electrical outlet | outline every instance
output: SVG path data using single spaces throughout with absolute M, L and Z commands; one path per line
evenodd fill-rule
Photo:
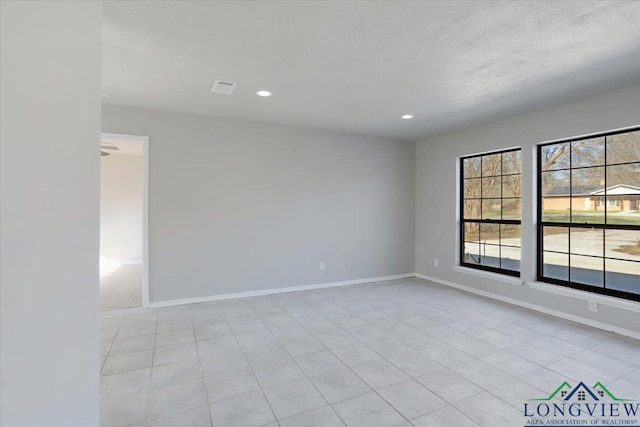
M 589 301 L 588 303 L 588 307 L 589 311 L 596 312 L 598 312 L 598 305 L 596 301 Z
M 434 267 L 438 267 L 439 265 L 439 260 L 438 258 L 434 258 L 434 259 L 433 263 Z
M 320 271 L 324 271 L 326 270 L 326 266 L 325 262 L 320 262 Z

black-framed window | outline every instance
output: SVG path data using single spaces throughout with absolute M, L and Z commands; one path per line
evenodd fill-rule
M 538 280 L 579 289 L 640 301 L 640 128 L 631 130 L 600 134 L 584 138 L 538 145 Z
M 520 148 L 469 156 L 461 158 L 460 220 L 460 265 L 515 276 L 520 276 L 521 244 L 521 151 Z

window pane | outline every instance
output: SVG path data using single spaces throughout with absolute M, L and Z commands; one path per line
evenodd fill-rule
M 608 222 L 614 224 L 633 224 L 640 225 L 640 216 L 628 214 L 638 212 L 640 199 L 640 164 L 628 164 L 626 165 L 611 166 L 607 168 L 606 211 L 607 209 Z
M 570 168 L 570 143 L 566 143 L 563 143 L 546 145 L 541 147 L 541 162 L 540 167 L 542 171 L 562 169 Z
M 624 224 L 627 216 L 623 210 L 628 202 L 628 200 L 626 200 L 622 197 L 618 196 L 610 196 L 606 198 L 606 209 L 608 221 L 609 224 Z
M 481 177 L 481 157 L 474 157 L 472 158 L 468 158 L 463 160 L 463 178 Z
M 631 163 L 631 164 L 608 166 L 607 169 L 607 194 L 621 194 L 627 192 L 630 188 L 632 193 L 637 191 L 637 190 L 640 185 L 640 163 Z
M 514 271 L 520 271 L 521 249 L 517 248 L 505 246 L 501 246 L 501 255 L 500 264 L 501 268 Z
M 479 243 L 464 242 L 464 262 L 471 264 L 480 264 L 480 247 Z
M 571 173 L 571 193 L 573 197 L 582 196 L 589 197 L 598 192 L 604 189 L 605 169 L 604 167 L 592 167 L 594 168 L 573 169 Z
M 500 177 L 491 177 L 489 178 L 482 178 L 482 198 L 501 198 L 501 182 Z
M 502 217 L 504 219 L 517 219 L 517 220 L 521 219 L 521 201 L 520 197 L 515 199 L 503 199 L 503 203 L 502 210 L 503 208 Z
M 605 272 L 606 288 L 611 289 L 638 294 L 640 294 L 640 262 L 626 261 L 607 259 L 606 258 L 605 263 L 606 274 Z
M 640 204 L 640 196 L 631 196 L 627 198 L 612 198 L 607 200 L 607 222 L 613 225 L 617 224 L 632 225 L 640 225 L 640 213 L 637 208 Z
M 502 197 L 521 197 L 521 175 L 511 175 L 509 176 L 502 176 Z
M 576 254 L 584 255 L 603 256 L 603 241 L 604 235 L 602 229 L 571 228 L 570 233 L 570 252 Z
M 521 151 L 519 150 L 517 151 L 513 151 L 502 153 L 502 174 L 506 175 L 509 174 L 521 174 Z
M 521 247 L 521 225 L 502 224 L 500 227 L 500 236 L 501 240 L 499 244 L 512 246 Z
M 570 209 L 571 205 L 570 190 L 570 175 L 569 171 L 552 171 L 542 173 L 542 193 L 543 197 L 542 204 L 542 220 L 552 222 L 568 222 L 570 219 Z
M 464 198 L 481 198 L 481 179 L 465 179 L 464 182 L 464 195 L 463 193 Z
M 521 225 L 504 224 L 500 226 L 501 245 L 501 268 L 516 271 L 520 271 L 521 249 Z
M 640 261 L 640 230 L 614 230 L 610 229 L 605 231 L 605 256 L 613 258 L 618 258 L 630 260 Z
M 605 211 L 603 206 L 599 206 L 596 199 L 591 200 L 589 197 L 572 197 L 572 213 L 571 222 L 582 224 L 603 224 L 605 221 Z
M 600 137 L 575 141 L 571 142 L 571 167 L 574 168 L 592 166 L 604 165 L 604 137 Z
M 571 191 L 570 184 L 570 170 L 563 170 L 561 171 L 551 171 L 542 173 L 542 192 L 543 196 L 569 196 Z
M 489 224 L 481 223 L 480 226 L 480 237 L 483 243 L 487 243 L 492 244 L 499 245 L 500 243 L 499 229 L 500 225 L 498 224 Z
M 501 154 L 494 154 L 490 155 L 486 155 L 482 156 L 482 177 L 496 176 L 501 174 Z
M 498 268 L 500 267 L 500 246 L 490 244 L 482 243 L 480 247 L 481 253 L 481 265 Z
M 600 287 L 604 287 L 604 259 L 577 255 L 570 255 L 570 279 L 573 282 Z
M 464 240 L 464 253 L 463 262 L 471 264 L 480 264 L 480 224 L 472 222 L 468 222 L 464 224 L 464 234 L 462 237 Z
M 464 200 L 463 219 L 480 219 L 481 215 L 481 200 Z
M 609 136 L 607 138 L 607 164 L 634 162 L 640 162 L 640 131 L 630 132 Z
M 464 224 L 464 234 L 462 237 L 464 241 L 473 242 L 479 242 L 479 223 L 474 223 L 468 222 Z
M 569 273 L 568 265 L 569 255 L 550 252 L 543 252 L 543 274 L 545 277 L 555 279 L 567 281 L 569 277 L 568 271 Z
M 604 188 L 604 167 L 596 167 L 592 168 L 573 170 L 571 178 L 572 206 L 572 222 L 583 223 L 604 223 L 604 210 L 598 206 L 597 199 L 594 195 L 594 192 L 598 192 Z
M 544 226 L 543 229 L 543 244 L 544 250 L 549 251 L 565 252 L 566 254 L 569 250 L 569 227 L 548 227 Z
M 544 203 L 542 215 L 542 221 L 551 222 L 570 222 L 570 209 L 563 210 L 559 210 L 551 209 L 555 201 L 565 203 L 565 201 L 560 201 L 554 198 L 555 199 L 544 200 L 543 203 Z M 566 203 L 570 203 L 570 201 Z
M 501 199 L 482 199 L 482 219 L 501 219 Z

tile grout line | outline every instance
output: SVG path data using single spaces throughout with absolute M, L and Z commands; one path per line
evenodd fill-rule
M 213 426 L 213 418 L 211 412 L 209 400 L 209 394 L 205 379 L 204 370 L 202 366 L 202 362 L 200 352 L 197 336 L 195 331 L 196 327 L 193 321 L 193 312 L 191 304 L 189 310 L 189 316 L 191 323 L 194 336 L 195 343 L 198 361 L 201 377 L 205 393 L 206 404 L 207 408 L 207 412 L 209 416 L 209 420 L 210 426 Z
M 279 422 L 274 410 L 266 395 L 262 386 L 256 375 L 252 365 L 249 361 L 245 352 L 245 350 L 238 340 L 235 332 L 233 335 L 235 340 L 247 363 L 256 382 L 265 401 L 269 407 L 271 411 L 274 420 L 279 424 Z M 233 396 L 236 397 L 238 396 Z
M 334 414 L 342 421 L 345 426 L 347 425 L 346 421 L 342 418 L 328 401 L 326 398 L 317 387 L 316 385 L 306 372 L 301 368 L 294 356 L 290 354 L 290 353 L 287 349 L 283 347 L 285 351 L 290 357 L 293 362 L 298 368 L 305 376 L 306 380 L 313 386 L 316 391 L 322 398 Z M 304 413 L 293 415 L 296 416 L 301 415 L 322 408 L 317 408 L 310 411 L 302 412 Z M 332 353 L 324 344 L 325 343 L 320 342 L 322 346 L 326 348 L 326 350 Z M 305 330 L 307 329 L 303 327 Z
M 149 418 L 150 413 L 151 393 L 151 381 L 153 374 L 156 346 L 157 341 L 158 325 L 158 316 L 156 316 L 156 322 L 154 340 L 154 346 L 152 356 L 151 364 L 151 368 L 149 374 L 148 392 L 147 397 L 147 408 L 145 416 L 145 425 L 150 421 Z

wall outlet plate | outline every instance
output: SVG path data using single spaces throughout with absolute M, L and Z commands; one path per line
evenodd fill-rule
M 588 301 L 588 307 L 589 311 L 596 312 L 598 312 L 598 305 L 596 301 Z
M 325 262 L 320 262 L 320 271 L 324 271 L 326 270 L 326 266 Z
M 439 260 L 438 258 L 434 258 L 434 259 L 433 263 L 434 267 L 438 267 L 439 265 Z

